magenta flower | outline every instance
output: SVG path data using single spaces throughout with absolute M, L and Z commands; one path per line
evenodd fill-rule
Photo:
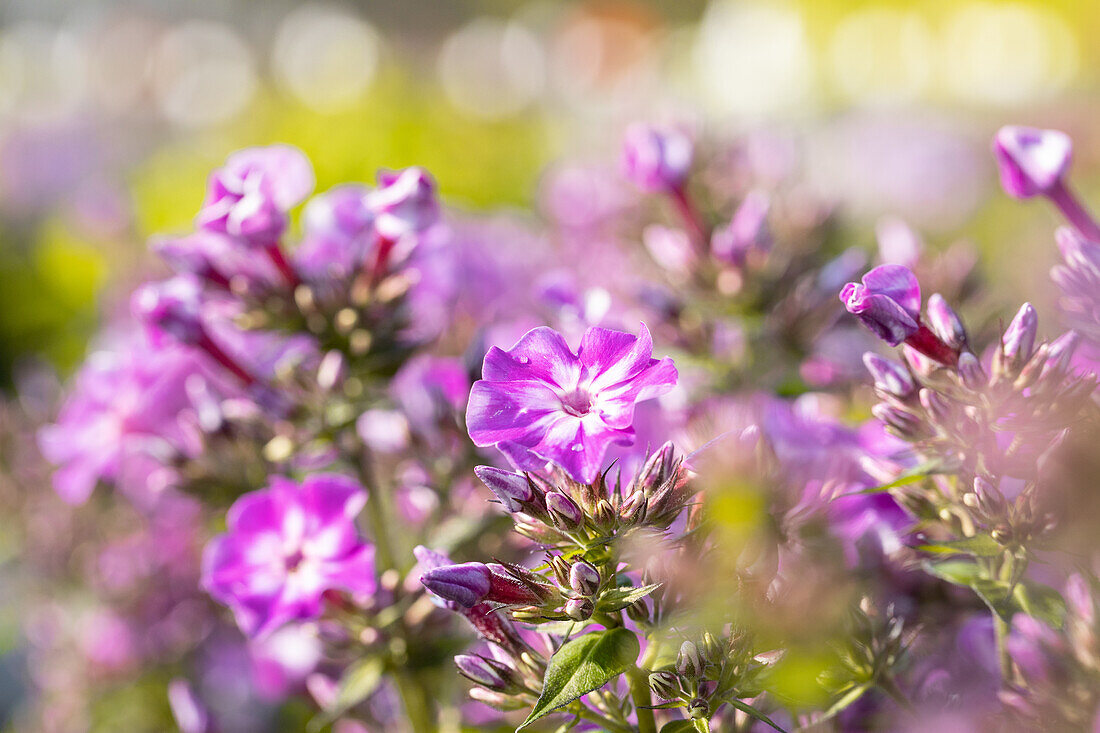
M 56 424 L 43 427 L 38 435 L 38 444 L 43 456 L 59 467 L 53 477 L 54 488 L 64 500 L 73 504 L 84 503 L 99 481 L 151 481 L 149 469 L 140 471 L 140 476 L 131 477 L 127 467 L 139 463 L 144 466 L 150 455 L 195 455 L 201 447 L 182 415 L 191 405 L 185 386 L 189 379 L 200 374 L 200 364 L 194 356 L 179 348 L 150 349 L 143 339 L 126 345 L 119 351 L 102 351 L 92 354 L 78 374 L 73 388 L 62 407 Z M 139 486 L 126 486 L 139 492 Z
M 869 329 L 892 346 L 897 346 L 919 330 L 921 299 L 920 288 L 917 279 L 909 269 L 899 265 L 883 265 L 873 269 L 863 276 L 861 284 L 849 283 L 841 290 L 840 297 L 848 311 L 859 318 Z
M 1016 126 L 1007 126 L 1000 129 L 994 138 L 993 151 L 998 164 L 1002 186 L 1009 195 L 1018 198 L 1027 198 L 1048 193 L 1061 181 L 1071 162 L 1072 142 L 1068 135 L 1059 131 Z
M 433 181 L 426 171 L 417 167 L 411 167 L 397 172 L 387 171 L 379 174 L 379 186 L 366 197 L 367 206 L 376 214 L 375 227 L 381 236 L 388 239 L 398 239 L 406 234 L 422 232 L 437 223 L 440 217 L 440 209 Z
M 671 359 L 652 359 L 652 339 L 644 323 L 638 336 L 600 328 L 588 328 L 576 353 L 572 352 L 561 334 L 543 326 L 530 331 L 508 352 L 493 346 L 484 358 L 483 379 L 473 385 L 467 410 L 467 425 L 472 441 L 480 447 L 496 446 L 521 469 L 540 470 L 550 461 L 562 467 L 575 481 L 592 482 L 597 476 L 611 444 L 632 445 L 635 433 L 632 427 L 636 403 L 663 395 L 676 384 L 678 373 Z
M 621 164 L 624 175 L 642 189 L 648 191 L 662 191 L 678 189 L 686 178 L 693 160 L 693 144 L 690 138 L 680 130 L 659 128 L 641 123 L 629 126 L 624 137 Z
M 367 595 L 375 592 L 374 547 L 361 539 L 354 520 L 366 503 L 366 491 L 348 477 L 330 474 L 310 476 L 300 485 L 286 478 L 274 477 L 268 488 L 242 495 L 229 510 L 227 520 L 228 532 L 213 539 L 204 551 L 202 585 L 213 597 L 231 608 L 242 631 L 251 637 L 262 636 L 291 621 L 320 617 L 323 592 L 332 589 Z
M 223 167 L 215 170 L 209 178 L 206 198 L 197 219 L 200 227 L 239 238 L 246 243 L 263 247 L 278 239 L 286 227 L 288 211 L 306 198 L 314 188 L 314 176 L 309 160 L 297 149 L 284 144 L 244 149 L 230 155 Z
M 770 199 L 767 194 L 761 191 L 752 191 L 745 197 L 727 226 L 714 232 L 711 239 L 711 248 L 715 257 L 721 261 L 736 267 L 742 267 L 751 251 L 758 249 L 764 250 L 770 246 L 770 233 L 767 226 L 767 217 L 770 207 Z

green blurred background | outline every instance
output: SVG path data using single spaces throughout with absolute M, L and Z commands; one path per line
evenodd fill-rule
M 764 130 L 799 136 L 808 185 L 835 198 L 859 222 L 897 213 L 944 243 L 964 232 L 992 257 L 989 267 L 1010 283 L 1033 285 L 1043 279 L 1053 246 L 1019 264 L 1035 241 L 1049 242 L 1050 215 L 1039 206 L 1012 205 L 996 191 L 986 150 L 990 133 L 1005 121 L 1058 126 L 1076 135 L 1082 171 L 1099 155 L 1094 122 L 1100 88 L 1100 4 L 1089 0 L 766 0 L 563 2 L 400 0 L 342 3 L 181 0 L 116 1 L 10 0 L 0 8 L 0 386 L 8 386 L 20 361 L 41 355 L 66 372 L 78 361 L 103 311 L 124 307 L 124 287 L 151 265 L 143 246 L 149 234 L 184 231 L 201 199 L 205 174 L 235 148 L 280 140 L 301 146 L 316 165 L 319 191 L 345 180 L 371 180 L 377 168 L 419 164 L 431 169 L 450 204 L 469 209 L 534 206 L 542 168 L 565 152 L 612 161 L 621 129 L 631 119 L 679 119 L 722 135 Z M 852 239 L 869 244 L 869 233 L 855 228 Z

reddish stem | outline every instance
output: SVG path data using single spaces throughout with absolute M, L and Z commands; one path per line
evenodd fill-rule
M 688 196 L 684 186 L 680 185 L 669 190 L 669 194 L 680 216 L 691 233 L 699 251 L 704 254 L 709 239 L 706 227 L 700 214 Z
M 257 379 L 220 347 L 204 330 L 197 340 L 196 345 L 222 366 L 239 378 L 246 385 L 253 385 Z
M 283 276 L 292 289 L 297 287 L 301 282 L 297 273 L 288 261 L 276 241 L 265 246 L 265 250 L 273 263 Z
M 921 323 L 919 330 L 905 340 L 906 344 L 923 354 L 938 362 L 950 366 L 956 365 L 958 361 L 958 352 L 938 338 L 928 327 Z
M 396 240 L 390 237 L 381 237 L 377 248 L 374 262 L 371 271 L 371 287 L 376 286 L 384 277 L 386 273 L 389 258 L 396 244 Z

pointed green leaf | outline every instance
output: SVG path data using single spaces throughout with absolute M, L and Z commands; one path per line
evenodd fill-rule
M 963 554 L 981 557 L 996 557 L 1002 554 L 1005 548 L 989 535 L 983 534 L 958 540 L 920 545 L 917 549 L 938 554 Z
M 928 476 L 939 473 L 943 466 L 939 460 L 930 460 L 904 472 L 891 482 L 862 490 L 841 494 L 832 498 L 835 500 L 851 496 L 884 493 L 895 488 L 918 482 Z
M 1061 595 L 1054 588 L 1035 582 L 1025 581 L 1014 588 L 1014 597 L 1023 612 L 1042 621 L 1055 628 L 1062 628 L 1066 611 L 1066 604 Z
M 689 733 L 695 730 L 695 728 L 692 720 L 688 719 L 679 719 L 667 723 L 661 728 L 660 733 Z
M 619 611 L 635 602 L 644 598 L 660 587 L 660 583 L 639 587 L 618 587 L 610 589 L 601 596 L 598 605 L 597 610 L 601 612 L 612 612 Z
M 936 562 L 925 562 L 924 566 L 928 572 L 935 576 L 954 584 L 971 587 L 982 577 L 982 570 L 975 562 L 968 560 L 947 560 Z
M 603 686 L 620 675 L 634 664 L 641 649 L 635 633 L 623 628 L 618 628 L 585 634 L 564 644 L 550 659 L 544 680 L 542 694 L 528 717 L 517 730 L 521 730 L 540 718 Z
M 749 716 L 770 726 L 781 733 L 786 733 L 786 731 L 761 712 L 752 706 L 740 700 L 733 698 L 727 698 L 727 702 L 732 706 L 748 714 Z

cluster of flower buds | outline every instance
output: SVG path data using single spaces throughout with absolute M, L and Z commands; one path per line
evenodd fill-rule
M 917 349 L 910 340 L 919 317 L 919 287 L 909 271 L 891 266 L 890 282 L 904 284 L 891 293 L 904 292 L 908 310 L 892 308 L 897 300 L 882 287 L 865 299 L 879 302 L 855 312 L 891 344 L 905 343 L 903 364 L 869 352 L 864 358 L 880 402 L 871 409 L 893 434 L 911 443 L 922 460 L 935 462 L 939 471 L 960 474 L 965 488 L 952 498 L 963 502 L 974 522 L 959 528 L 971 535 L 975 525 L 994 532 L 1006 544 L 1023 542 L 1046 529 L 1051 520 L 1037 503 L 1036 486 L 1043 463 L 1040 457 L 1056 449 L 1066 430 L 1073 424 L 1097 383 L 1094 376 L 1073 371 L 1071 360 L 1080 338 L 1070 331 L 1050 342 L 1037 343 L 1038 319 L 1033 306 L 1025 304 L 1010 323 L 985 368 L 971 349 L 970 338 L 961 320 L 942 297 L 932 295 L 926 308 L 928 337 L 922 342 L 939 344 L 935 349 Z M 883 266 L 866 275 L 863 282 L 881 284 Z M 850 284 L 844 288 L 849 305 L 857 285 Z M 933 353 L 951 354 L 949 358 L 928 358 Z
M 733 700 L 756 698 L 763 690 L 766 679 L 775 664 L 783 655 L 779 652 L 754 653 L 752 638 L 745 633 L 728 628 L 718 636 L 706 631 L 696 638 L 682 641 L 672 665 L 650 672 L 649 686 L 656 699 L 665 707 L 682 707 L 689 718 L 707 720 L 723 703 Z

